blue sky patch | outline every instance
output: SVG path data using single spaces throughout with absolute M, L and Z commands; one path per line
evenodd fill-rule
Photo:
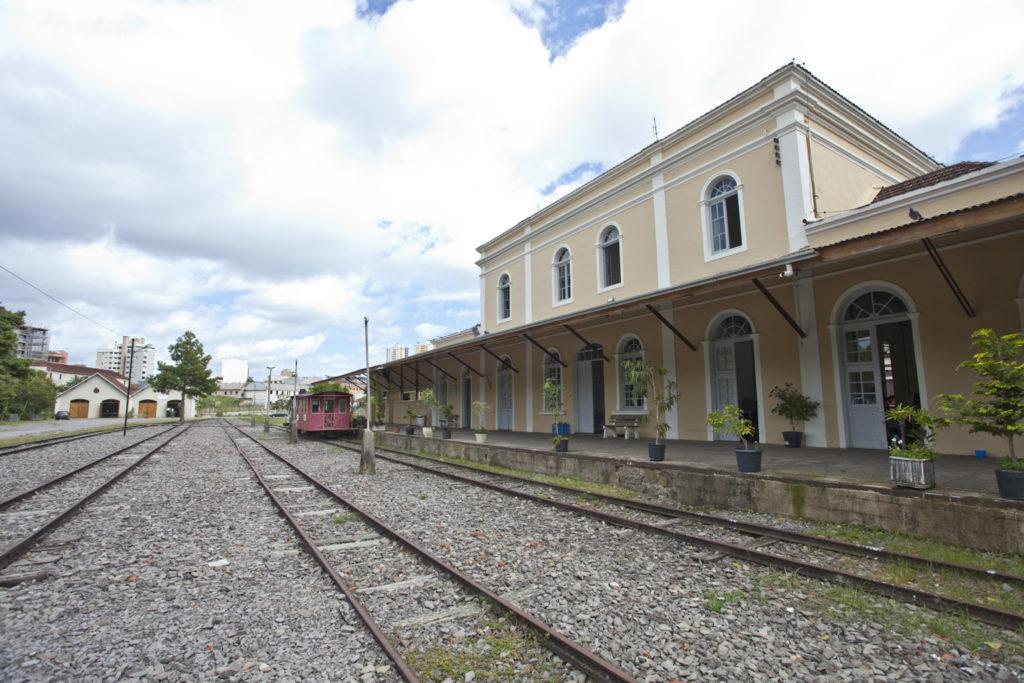
M 998 122 L 994 127 L 975 130 L 964 139 L 952 157 L 951 161 L 969 160 L 994 161 L 1024 154 L 1024 87 L 1019 87 L 1005 94 L 1005 99 L 1012 104 L 1002 112 Z
M 548 50 L 552 60 L 565 54 L 569 50 L 579 37 L 592 30 L 599 28 L 608 22 L 620 18 L 627 0 L 539 0 L 538 5 L 544 9 L 543 16 L 539 18 L 526 11 L 515 12 L 527 26 L 539 29 L 543 43 Z
M 558 187 L 577 182 L 584 175 L 590 173 L 596 176 L 604 170 L 604 164 L 596 161 L 585 161 L 560 175 L 546 186 L 540 190 L 542 195 L 548 196 L 555 192 Z

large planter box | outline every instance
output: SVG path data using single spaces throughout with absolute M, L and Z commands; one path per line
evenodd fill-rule
M 890 463 L 891 479 L 893 483 L 900 487 L 919 489 L 929 489 L 935 487 L 935 475 L 934 460 L 925 460 L 890 456 Z

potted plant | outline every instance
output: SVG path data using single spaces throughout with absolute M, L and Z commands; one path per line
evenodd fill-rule
M 898 422 L 899 436 L 892 436 L 889 450 L 891 479 L 896 486 L 920 489 L 929 489 L 935 487 L 935 471 L 934 466 L 935 452 L 932 446 L 933 438 L 933 428 L 938 426 L 937 421 L 926 412 L 914 406 L 897 405 L 885 412 L 886 421 Z
M 545 411 L 553 415 L 560 416 L 564 414 L 564 392 L 561 383 L 547 378 L 542 388 Z M 568 425 L 560 421 L 553 424 L 552 431 L 554 437 L 552 441 L 557 452 L 568 452 Z
M 411 436 L 415 435 L 415 428 L 412 422 L 416 419 L 416 415 L 411 406 L 407 406 L 404 414 L 408 424 L 405 428 L 406 435 Z
M 425 420 L 424 428 L 422 428 L 423 436 L 429 438 L 433 437 L 433 429 L 431 425 L 432 411 L 438 407 L 438 402 L 434 393 L 430 388 L 420 392 L 419 400 L 425 404 L 429 410 Z
M 976 352 L 970 360 L 963 361 L 960 366 L 974 371 L 981 379 L 972 385 L 973 398 L 957 394 L 939 394 L 939 403 L 945 420 L 967 427 L 971 433 L 986 433 L 1006 439 L 1008 452 L 995 473 L 1001 497 L 1024 501 L 1024 459 L 1016 455 L 1014 438 L 1024 432 L 1024 334 L 1018 333 L 999 335 L 992 329 L 979 329 L 972 334 L 971 340 Z
M 473 410 L 476 414 L 478 419 L 478 427 L 474 430 L 477 443 L 485 443 L 487 438 L 487 431 L 485 427 L 485 420 L 486 414 L 490 409 L 489 405 L 483 401 L 474 401 L 472 405 Z
M 655 442 L 647 444 L 649 459 L 654 462 L 664 461 L 665 445 L 661 442 L 666 436 L 669 426 L 665 420 L 668 411 L 672 409 L 679 395 L 675 381 L 671 380 L 662 381 L 667 373 L 665 368 L 647 364 L 640 359 L 623 361 L 626 382 L 632 385 L 637 398 L 642 400 L 648 411 L 653 411 L 656 435 Z
M 771 412 L 788 420 L 792 431 L 782 431 L 783 436 L 786 446 L 792 448 L 799 448 L 802 444 L 802 432 L 797 430 L 796 423 L 799 422 L 803 423 L 817 416 L 820 403 L 803 394 L 790 382 L 786 382 L 782 387 L 776 386 L 770 392 L 770 396 L 777 401 Z
M 736 405 L 727 405 L 723 409 L 709 413 L 706 421 L 718 434 L 735 436 L 740 440 L 741 446 L 735 449 L 738 471 L 743 472 L 761 472 L 762 449 L 756 444 L 752 444 L 749 440 L 755 433 L 753 422 L 744 416 Z
M 454 410 L 452 406 L 446 403 L 440 407 L 442 430 L 442 439 L 451 439 L 452 435 L 451 425 L 453 420 Z

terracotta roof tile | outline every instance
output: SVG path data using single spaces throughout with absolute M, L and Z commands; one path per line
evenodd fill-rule
M 927 173 L 881 189 L 871 202 L 874 203 L 922 188 L 938 184 L 965 174 L 980 170 L 992 165 L 996 162 L 964 161 Z

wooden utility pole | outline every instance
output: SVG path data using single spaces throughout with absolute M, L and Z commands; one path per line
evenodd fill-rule
M 266 405 L 265 408 L 265 416 L 263 432 L 265 433 L 269 433 L 269 418 L 270 408 L 271 384 L 272 370 L 277 366 L 267 366 L 268 373 L 267 380 Z
M 123 436 L 126 436 L 126 433 L 128 421 L 128 414 L 130 407 L 130 400 L 131 378 L 133 371 L 134 350 L 135 342 L 135 338 L 133 337 L 131 342 L 130 351 L 128 375 L 126 382 L 126 401 L 124 422 L 123 431 Z M 123 343 L 122 345 L 122 354 L 123 352 Z
M 364 427 L 361 457 L 359 468 L 359 474 L 375 474 L 375 457 L 374 434 L 372 429 L 373 419 L 373 411 L 371 387 L 370 368 L 368 348 L 368 318 L 364 316 L 364 341 L 366 368 L 365 399 L 366 409 L 366 427 Z

